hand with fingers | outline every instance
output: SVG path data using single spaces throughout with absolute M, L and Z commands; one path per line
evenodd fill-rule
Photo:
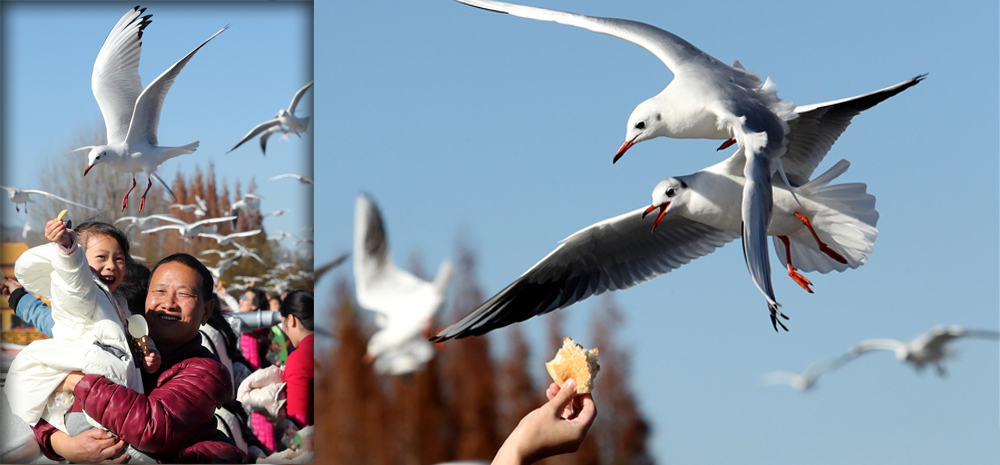
M 88 464 L 105 463 L 126 463 L 129 458 L 129 454 L 121 453 L 128 445 L 117 436 L 101 429 L 89 429 L 74 437 L 60 431 L 56 431 L 51 438 L 53 450 L 71 463 L 84 463 Z
M 525 464 L 532 463 L 547 457 L 577 451 L 598 414 L 591 394 L 576 395 L 576 380 L 568 379 L 560 389 L 555 383 L 550 384 L 546 392 L 548 402 L 525 416 L 503 444 L 494 459 L 492 464 Z
M 66 248 L 70 247 L 72 244 L 72 240 L 67 231 L 66 222 L 60 219 L 52 219 L 47 222 L 45 228 L 45 236 L 49 241 L 57 243 Z

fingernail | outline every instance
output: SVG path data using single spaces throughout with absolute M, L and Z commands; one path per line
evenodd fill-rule
M 575 389 L 576 387 L 576 383 L 574 379 L 570 377 L 563 385 L 569 389 Z

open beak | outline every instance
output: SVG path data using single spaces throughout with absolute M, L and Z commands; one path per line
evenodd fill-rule
M 626 141 L 620 146 L 615 155 L 613 159 L 613 164 L 617 162 L 624 154 L 629 148 L 633 146 L 635 142 L 635 138 L 630 139 Z
M 659 208 L 660 212 L 653 225 L 651 232 L 655 232 L 655 230 L 660 222 L 663 218 L 671 202 L 667 202 L 660 205 L 652 205 L 645 210 L 641 217 L 643 219 L 650 213 Z

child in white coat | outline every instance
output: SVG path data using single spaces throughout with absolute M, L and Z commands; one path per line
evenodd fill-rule
M 52 330 L 53 338 L 33 342 L 20 352 L 11 364 L 4 389 L 14 413 L 33 426 L 41 418 L 72 436 L 82 431 L 67 430 L 67 418 L 81 413 L 66 414 L 72 403 L 72 394 L 55 392 L 67 375 L 74 372 L 98 374 L 143 394 L 143 386 L 139 367 L 152 374 L 157 371 L 162 360 L 150 341 L 150 353 L 144 358 L 134 356 L 129 346 L 126 321 L 130 313 L 125 299 L 112 293 L 124 279 L 129 246 L 126 236 L 111 224 L 96 222 L 83 223 L 75 231 L 67 229 L 65 221 L 53 219 L 46 224 L 45 237 L 53 242 L 27 250 L 15 263 L 15 275 L 26 290 L 50 300 L 54 324 Z M 95 426 L 100 426 L 90 418 L 85 419 Z

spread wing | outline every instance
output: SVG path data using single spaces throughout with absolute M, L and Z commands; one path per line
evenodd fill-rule
M 95 61 L 92 77 L 92 90 L 100 108 L 106 125 L 108 143 L 120 143 L 126 139 L 135 104 L 142 90 L 141 78 L 138 72 L 143 31 L 151 22 L 151 15 L 141 16 L 145 9 L 136 7 L 124 15 L 112 29 L 106 39 Z

